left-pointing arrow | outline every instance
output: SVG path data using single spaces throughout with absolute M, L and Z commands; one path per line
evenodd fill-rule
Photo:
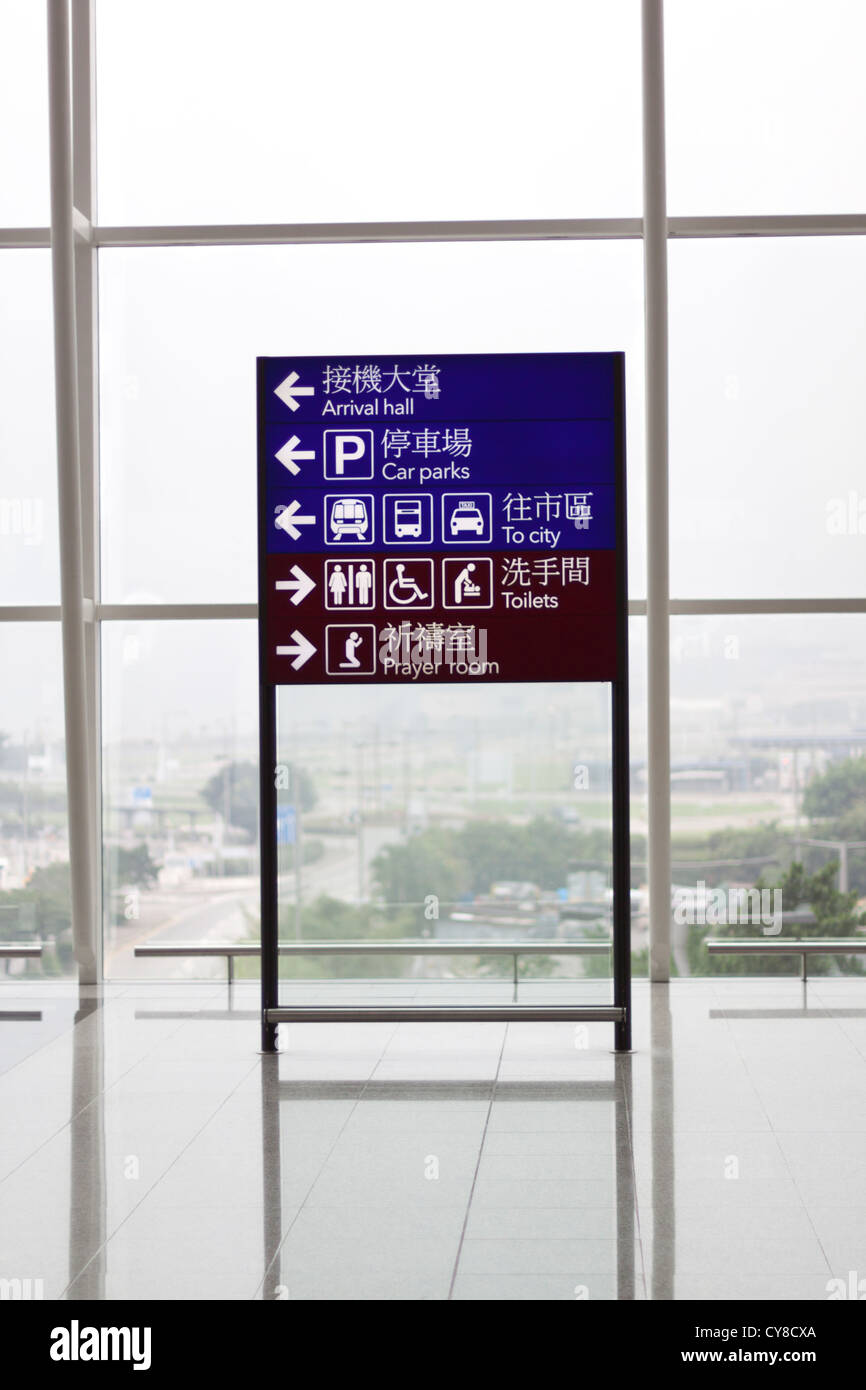
M 298 448 L 301 442 L 298 436 L 294 435 L 275 454 L 276 459 L 294 475 L 298 474 L 300 470 L 297 463 L 298 460 L 315 459 L 315 450 L 303 450 Z
M 315 390 L 314 386 L 305 386 L 297 385 L 299 378 L 297 372 L 292 371 L 274 390 L 276 394 L 293 412 L 300 408 L 295 396 L 312 396 Z
M 298 670 L 314 655 L 317 649 L 300 631 L 294 630 L 291 635 L 293 645 L 276 646 L 276 655 L 293 657 L 292 664 L 293 669 Z
M 294 500 L 277 515 L 275 522 L 277 527 L 284 530 L 291 539 L 298 540 L 301 534 L 299 526 L 315 524 L 316 520 L 315 514 L 300 514 L 300 501 Z
M 277 591 L 294 591 L 291 601 L 296 607 L 316 586 L 314 581 L 298 566 L 294 565 L 290 571 L 294 578 L 287 580 L 277 580 L 275 586 Z

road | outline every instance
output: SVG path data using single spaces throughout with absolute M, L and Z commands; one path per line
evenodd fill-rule
M 197 878 L 171 888 L 161 888 L 141 894 L 139 918 L 114 929 L 110 946 L 106 952 L 106 974 L 113 979 L 225 978 L 225 964 L 222 960 L 138 959 L 133 954 L 136 945 L 239 940 L 248 937 L 259 919 L 259 880 L 255 876 L 225 878 Z M 323 858 L 301 870 L 303 902 L 307 903 L 324 894 L 345 902 L 357 902 L 359 881 L 358 841 L 356 836 L 320 836 L 326 848 Z M 364 860 L 369 876 L 369 865 L 382 846 L 402 839 L 400 828 L 375 826 L 364 828 Z M 280 878 L 280 903 L 291 904 L 295 898 L 295 875 L 291 871 Z

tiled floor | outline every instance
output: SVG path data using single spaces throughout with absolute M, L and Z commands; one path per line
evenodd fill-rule
M 387 1024 L 290 1026 L 279 1057 L 260 1057 L 256 986 L 236 985 L 229 1013 L 225 986 L 179 984 L 115 985 L 79 992 L 70 984 L 4 982 L 0 1010 L 38 1015 L 0 1019 L 0 1280 L 34 1280 L 45 1298 L 274 1299 L 828 1299 L 828 1280 L 866 1280 L 866 986 L 855 980 L 728 980 L 635 986 L 635 1053 L 614 1057 L 611 1024 Z

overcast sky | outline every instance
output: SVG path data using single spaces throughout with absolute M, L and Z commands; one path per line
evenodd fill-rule
M 102 0 L 97 4 L 99 221 L 107 224 L 641 215 L 638 0 L 513 3 L 226 4 L 219 0 Z M 578 350 L 623 349 L 627 355 L 631 592 L 644 594 L 643 297 L 640 243 L 569 243 L 114 251 L 100 253 L 103 593 L 107 600 L 254 601 L 255 589 L 253 360 L 257 354 Z M 866 533 L 865 245 L 862 238 L 674 242 L 671 246 L 671 587 L 677 598 L 862 595 Z M 866 211 L 866 8 L 860 0 L 667 0 L 668 187 L 671 214 Z M 0 603 L 59 601 L 48 252 L 0 252 Z M 33 0 L 0 0 L 0 225 L 45 225 L 48 211 L 44 5 Z M 0 727 L 26 728 L 57 678 L 55 637 L 0 634 L 7 652 L 31 650 L 34 691 L 16 679 L 0 693 Z M 222 718 L 226 687 L 189 672 L 204 718 Z

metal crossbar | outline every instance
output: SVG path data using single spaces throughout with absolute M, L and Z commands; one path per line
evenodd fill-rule
M 511 955 L 514 963 L 513 983 L 516 991 L 518 981 L 518 958 L 522 955 L 607 955 L 612 948 L 611 940 L 561 942 L 555 941 L 525 943 L 488 941 L 417 941 L 396 939 L 392 941 L 360 942 L 356 941 L 279 943 L 279 955 Z M 256 957 L 262 955 L 259 943 L 201 943 L 148 944 L 134 947 L 135 957 L 226 957 L 228 983 L 234 983 L 234 957 Z
M 866 954 L 866 939 L 832 939 L 828 938 L 788 939 L 747 939 L 709 940 L 705 943 L 710 955 L 735 954 L 766 955 L 800 955 L 802 959 L 802 980 L 807 980 L 807 957 L 811 955 L 832 954 L 839 955 Z

